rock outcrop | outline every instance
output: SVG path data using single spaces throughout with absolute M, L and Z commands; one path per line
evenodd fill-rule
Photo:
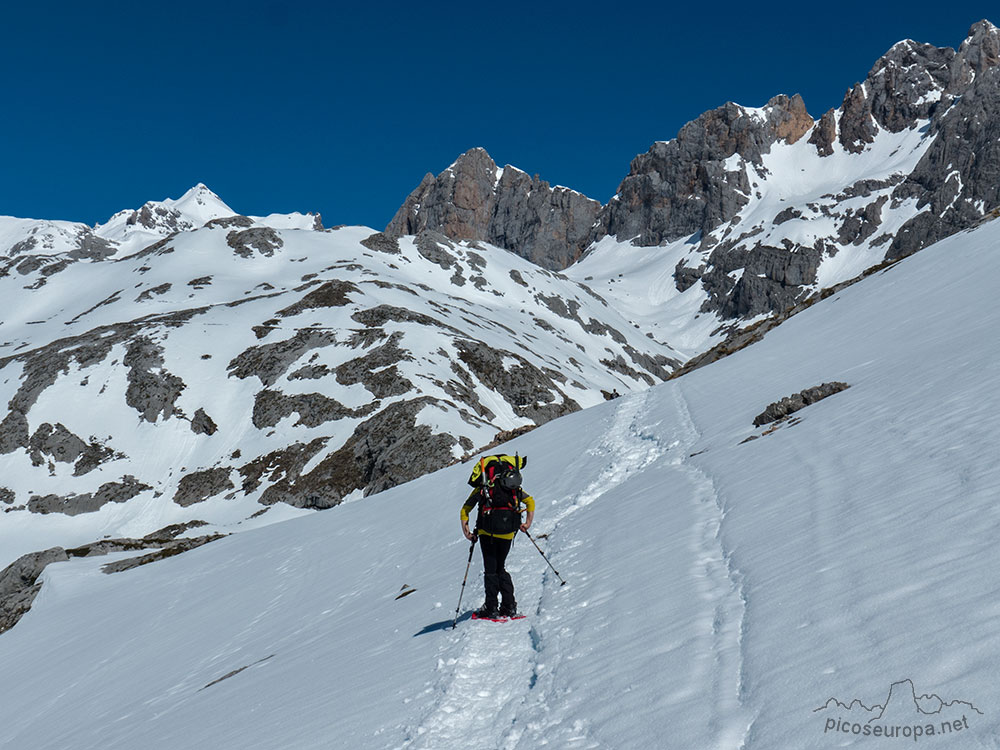
M 454 240 L 484 241 L 507 249 L 545 268 L 561 270 L 577 259 L 590 242 L 591 231 L 601 204 L 567 188 L 550 186 L 547 182 L 510 166 L 500 169 L 484 149 L 476 148 L 465 153 L 453 164 L 436 177 L 428 173 L 406 200 L 384 231 L 390 237 L 419 234 L 427 230 L 438 232 Z
M 810 405 L 849 388 L 849 384 L 838 381 L 833 381 L 809 388 L 770 404 L 763 412 L 756 416 L 753 422 L 755 427 L 760 427 L 786 418 L 790 415 Z
M 894 200 L 915 199 L 920 213 L 901 227 L 894 237 L 886 255 L 889 259 L 903 257 L 977 223 L 984 215 L 1000 206 L 1000 30 L 984 21 L 973 26 L 968 37 L 949 64 L 949 77 L 942 102 L 949 106 L 930 122 L 933 141 L 916 168 L 894 192 Z
M 648 152 L 635 158 L 616 195 L 602 211 L 593 236 L 594 241 L 608 234 L 640 246 L 653 246 L 698 234 L 707 234 L 721 224 L 730 220 L 748 203 L 751 187 L 747 171 L 728 164 L 731 157 L 738 156 L 745 162 L 758 163 L 776 141 L 794 143 L 812 128 L 813 123 L 800 96 L 776 96 L 761 110 L 752 110 L 730 103 L 702 115 L 682 128 L 674 140 L 655 143 Z
M 153 549 L 157 551 L 146 555 L 118 560 L 102 567 L 103 572 L 110 574 L 130 569 L 185 552 L 221 538 L 223 534 L 211 534 L 199 537 L 180 537 L 189 529 L 204 525 L 201 520 L 166 527 L 139 539 L 125 538 L 105 539 L 71 549 L 56 547 L 23 555 L 0 572 L 0 634 L 14 627 L 30 608 L 42 586 L 39 578 L 50 563 L 67 561 L 72 558 L 102 556 L 110 553 Z
M 27 554 L 19 558 L 0 572 L 0 634 L 13 627 L 30 608 L 42 585 L 38 580 L 48 563 L 68 560 L 69 556 L 63 548 L 55 547 L 44 551 Z

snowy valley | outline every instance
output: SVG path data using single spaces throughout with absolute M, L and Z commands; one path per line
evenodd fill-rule
M 530 457 L 525 484 L 539 502 L 535 534 L 568 584 L 561 587 L 525 538 L 516 540 L 510 563 L 526 619 L 504 625 L 467 621 L 450 628 L 468 545 L 458 535 L 457 511 L 469 466 L 454 466 L 355 503 L 226 538 L 172 559 L 109 576 L 99 572 L 110 558 L 80 559 L 47 567 L 41 594 L 20 624 L 0 638 L 5 679 L 0 736 L 5 748 L 162 748 L 208 744 L 221 748 L 419 748 L 500 747 L 895 747 L 901 742 L 827 731 L 827 718 L 861 722 L 848 711 L 824 709 L 830 699 L 883 704 L 891 684 L 910 679 L 920 695 L 938 694 L 963 727 L 956 736 L 922 738 L 937 747 L 995 747 L 998 585 L 986 574 L 997 565 L 1000 424 L 992 386 L 1000 370 L 992 289 L 1000 275 L 1000 227 L 991 224 L 936 245 L 798 314 L 754 346 L 669 383 L 552 421 L 504 447 Z M 753 428 L 754 417 L 773 401 L 822 382 L 841 379 L 851 387 L 766 428 Z M 879 726 L 943 724 L 901 701 Z M 474 578 L 466 601 L 476 603 L 482 584 Z M 417 590 L 396 600 L 404 585 Z
M 715 748 L 729 750 L 874 747 L 1000 748 L 997 543 L 1000 526 L 1000 354 L 995 289 L 1000 281 L 1000 29 L 981 21 L 957 50 L 900 41 L 835 109 L 814 120 L 799 97 L 778 96 L 759 109 L 726 103 L 635 158 L 616 195 L 605 205 L 471 150 L 418 185 L 386 228 L 325 227 L 317 214 L 241 216 L 201 183 L 182 196 L 119 212 L 100 225 L 0 217 L 0 638 L 0 747 L 16 750 L 323 749 Z M 460 611 L 455 612 L 469 549 L 457 520 L 473 460 L 500 451 L 529 456 L 524 485 L 538 503 L 533 534 L 566 586 L 522 534 L 508 559 L 524 619 L 501 624 L 469 619 L 484 595 L 478 550 Z

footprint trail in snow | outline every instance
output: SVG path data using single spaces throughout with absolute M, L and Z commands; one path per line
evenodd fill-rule
M 410 735 L 404 747 L 414 750 L 467 747 L 470 742 L 483 747 L 515 749 L 527 729 L 540 730 L 537 718 L 529 722 L 519 721 L 519 711 L 527 704 L 541 672 L 550 671 L 553 665 L 540 664 L 532 615 L 537 615 L 548 573 L 547 565 L 540 573 L 532 552 L 529 557 L 511 555 L 508 567 L 516 582 L 520 610 L 529 614 L 527 619 L 508 623 L 468 622 L 456 633 L 455 642 L 443 647 L 439 658 L 437 678 L 431 689 L 440 693 L 434 709 Z M 542 519 L 535 527 L 543 534 L 552 532 L 561 522 L 636 474 L 666 452 L 666 447 L 640 421 L 647 410 L 647 396 L 629 398 L 615 411 L 605 435 L 584 460 L 601 458 L 602 472 L 582 491 L 557 506 L 557 512 Z M 589 748 L 598 746 L 588 739 L 580 721 L 560 730 L 565 747 Z M 517 538 L 514 542 L 529 545 L 529 540 Z
M 685 581 L 676 596 L 689 596 L 694 605 L 691 619 L 670 624 L 685 644 L 683 658 L 671 657 L 680 671 L 664 676 L 663 693 L 688 692 L 700 708 L 696 732 L 712 748 L 737 750 L 749 741 L 751 720 L 743 702 L 742 639 L 745 605 L 741 579 L 721 534 L 725 511 L 712 479 L 688 459 L 700 437 L 679 388 L 627 398 L 608 418 L 606 431 L 583 454 L 567 461 L 567 471 L 576 475 L 598 466 L 580 491 L 551 506 L 552 512 L 539 514 L 535 535 L 559 541 L 542 546 L 555 562 L 586 567 L 586 538 L 574 538 L 586 525 L 571 524 L 573 533 L 555 533 L 573 516 L 613 490 L 620 503 L 623 484 L 642 476 L 625 498 L 661 481 L 674 488 L 672 517 L 689 540 L 672 551 L 667 574 Z M 430 710 L 408 734 L 407 750 L 443 750 L 476 746 L 512 750 L 543 745 L 577 749 L 602 747 L 608 739 L 592 735 L 586 709 L 568 701 L 558 675 L 561 667 L 580 657 L 574 631 L 581 624 L 575 612 L 584 612 L 599 580 L 583 573 L 564 590 L 546 566 L 540 566 L 534 549 L 525 555 L 518 545 L 531 546 L 528 540 L 517 537 L 508 565 L 517 585 L 518 601 L 527 619 L 503 624 L 467 621 L 439 648 L 438 668 L 427 689 L 437 694 Z M 646 421 L 648 414 L 662 414 L 666 405 L 673 419 L 653 424 Z M 585 621 L 599 627 L 615 620 L 608 612 Z M 651 402 L 669 393 L 667 405 Z M 644 472 L 651 468 L 657 472 L 656 483 Z M 472 597 L 481 594 L 481 586 L 471 587 Z M 649 648 L 661 647 L 653 634 Z

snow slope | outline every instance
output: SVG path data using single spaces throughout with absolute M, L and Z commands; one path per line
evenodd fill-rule
M 605 237 L 593 244 L 579 261 L 564 271 L 568 277 L 589 284 L 629 319 L 655 332 L 657 338 L 669 341 L 689 359 L 725 337 L 724 321 L 716 311 L 702 311 L 711 298 L 701 281 L 681 290 L 675 278 L 675 268 L 702 269 L 714 263 L 713 251 L 728 246 L 734 255 L 752 256 L 762 248 L 782 248 L 792 254 L 804 248 L 820 250 L 814 279 L 803 281 L 779 277 L 774 280 L 792 286 L 802 284 L 807 295 L 852 278 L 884 260 L 889 241 L 905 223 L 921 211 L 914 200 L 892 200 L 893 189 L 913 170 L 934 140 L 924 120 L 896 134 L 882 129 L 860 153 L 851 153 L 835 140 L 830 155 L 820 156 L 810 140 L 812 130 L 791 144 L 778 139 L 756 164 L 735 154 L 726 160 L 726 172 L 745 174 L 750 188 L 744 207 L 731 219 L 707 234 L 684 238 L 656 247 L 638 247 L 628 238 Z M 868 215 L 865 232 L 846 230 L 863 215 Z M 759 118 L 756 109 L 741 107 L 749 119 Z M 736 281 L 745 269 L 739 268 L 730 274 Z
M 469 466 L 454 466 L 364 500 L 221 540 L 175 558 L 112 576 L 98 572 L 107 557 L 50 565 L 34 608 L 0 640 L 0 746 L 30 750 L 204 747 L 249 748 L 762 748 L 900 747 L 902 742 L 946 748 L 997 748 L 1000 586 L 997 581 L 1000 474 L 996 284 L 1000 276 L 1000 223 L 950 238 L 800 313 L 748 349 L 671 382 L 552 421 L 506 446 L 529 456 L 525 486 L 539 500 L 534 532 L 569 585 L 561 586 L 527 540 L 519 536 L 509 559 L 525 620 L 500 626 L 461 619 L 457 630 L 450 626 L 468 550 L 456 519 Z M 752 427 L 754 417 L 779 398 L 832 379 L 852 386 L 771 429 Z M 474 607 L 482 597 L 478 552 L 464 606 Z M 395 600 L 404 584 L 417 590 Z
M 498 432 L 530 425 L 605 400 L 600 391 L 637 391 L 668 376 L 667 358 L 675 352 L 636 329 L 591 290 L 496 247 L 409 238 L 377 245 L 367 227 L 313 230 L 270 216 L 271 227 L 242 216 L 173 234 L 134 254 L 72 263 L 51 275 L 41 269 L 0 275 L 4 313 L 0 326 L 0 441 L 0 569 L 23 554 L 55 546 L 74 547 L 107 536 L 142 536 L 170 524 L 201 520 L 227 531 L 244 527 L 261 509 L 278 521 L 301 512 L 283 506 L 325 507 L 355 493 L 377 491 L 448 463 L 493 440 Z M 224 211 L 220 201 L 200 185 L 180 200 L 155 205 L 187 224 Z M 413 463 L 405 454 L 405 440 L 422 441 L 427 460 Z M 90 497 L 119 494 L 96 509 Z

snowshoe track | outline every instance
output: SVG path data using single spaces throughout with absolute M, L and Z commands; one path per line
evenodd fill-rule
M 547 566 L 540 566 L 528 540 L 517 538 L 507 565 L 518 585 L 518 599 L 528 619 L 504 623 L 466 622 L 440 648 L 437 674 L 428 687 L 439 694 L 430 713 L 411 731 L 403 747 L 414 750 L 436 750 L 474 746 L 510 750 L 540 747 L 591 749 L 603 746 L 591 733 L 585 719 L 568 721 L 555 709 L 566 700 L 555 677 L 561 661 L 572 653 L 573 630 L 568 619 L 544 613 L 542 600 L 549 609 L 559 596 L 558 582 Z M 582 490 L 553 507 L 554 514 L 540 514 L 538 530 L 550 533 L 576 512 L 663 458 L 665 470 L 678 472 L 693 490 L 683 501 L 690 504 L 689 570 L 676 572 L 691 577 L 703 610 L 694 623 L 692 645 L 701 657 L 693 660 L 692 672 L 682 679 L 706 698 L 708 747 L 724 750 L 747 748 L 754 719 L 743 702 L 745 690 L 743 648 L 746 608 L 742 578 L 726 546 L 723 528 L 726 508 L 712 479 L 688 458 L 701 439 L 679 387 L 668 391 L 676 418 L 671 424 L 647 423 L 654 392 L 626 399 L 608 420 L 608 428 L 587 454 L 576 459 L 582 467 L 596 460 L 602 468 Z M 557 567 L 576 558 L 574 550 L 585 542 L 566 537 L 557 545 L 541 545 Z M 481 593 L 481 582 L 470 590 L 473 598 Z M 572 587 L 573 572 L 562 571 Z
M 711 630 L 703 634 L 699 652 L 714 655 L 714 662 L 699 679 L 711 684 L 711 707 L 709 725 L 714 749 L 747 748 L 753 723 L 743 703 L 746 688 L 744 671 L 743 642 L 747 606 L 741 574 L 733 562 L 731 552 L 726 545 L 722 527 L 726 513 L 722 500 L 712 478 L 689 460 L 691 451 L 696 445 L 700 437 L 679 385 L 673 391 L 678 422 L 679 446 L 671 462 L 677 469 L 686 473 L 696 489 L 691 501 L 695 506 L 696 518 L 700 519 L 692 530 L 692 580 L 697 581 L 706 611 L 705 618 L 711 620 Z
M 559 586 L 547 565 L 539 566 L 535 549 L 518 555 L 519 546 L 530 546 L 530 541 L 517 537 L 507 565 L 515 580 L 520 608 L 527 618 L 506 623 L 466 622 L 439 652 L 437 676 L 430 688 L 440 694 L 433 711 L 410 733 L 403 747 L 409 750 L 437 750 L 475 746 L 505 750 L 543 745 L 584 750 L 600 747 L 580 720 L 562 726 L 557 717 L 550 717 L 546 702 L 555 665 L 550 658 L 559 659 L 559 649 L 554 649 L 542 664 L 539 651 L 541 636 L 535 626 L 543 593 L 550 581 Z M 661 457 L 668 449 L 641 420 L 648 411 L 649 392 L 623 400 L 611 419 L 602 440 L 581 459 L 585 462 L 599 458 L 605 468 L 584 490 L 558 504 L 556 514 L 542 515 L 535 527 L 543 534 L 552 532 L 566 518 L 592 503 Z M 470 595 L 481 594 L 481 584 L 472 586 Z M 546 549 L 550 559 L 557 551 Z M 562 549 L 576 546 L 571 540 Z
M 412 732 L 403 747 L 415 750 L 439 750 L 443 748 L 477 747 L 498 748 L 513 747 L 505 740 L 517 720 L 517 712 L 529 687 L 533 668 L 533 647 L 528 618 L 504 623 L 466 621 L 456 633 L 455 639 L 444 648 L 438 663 L 438 678 L 434 688 L 440 695 L 434 711 Z

